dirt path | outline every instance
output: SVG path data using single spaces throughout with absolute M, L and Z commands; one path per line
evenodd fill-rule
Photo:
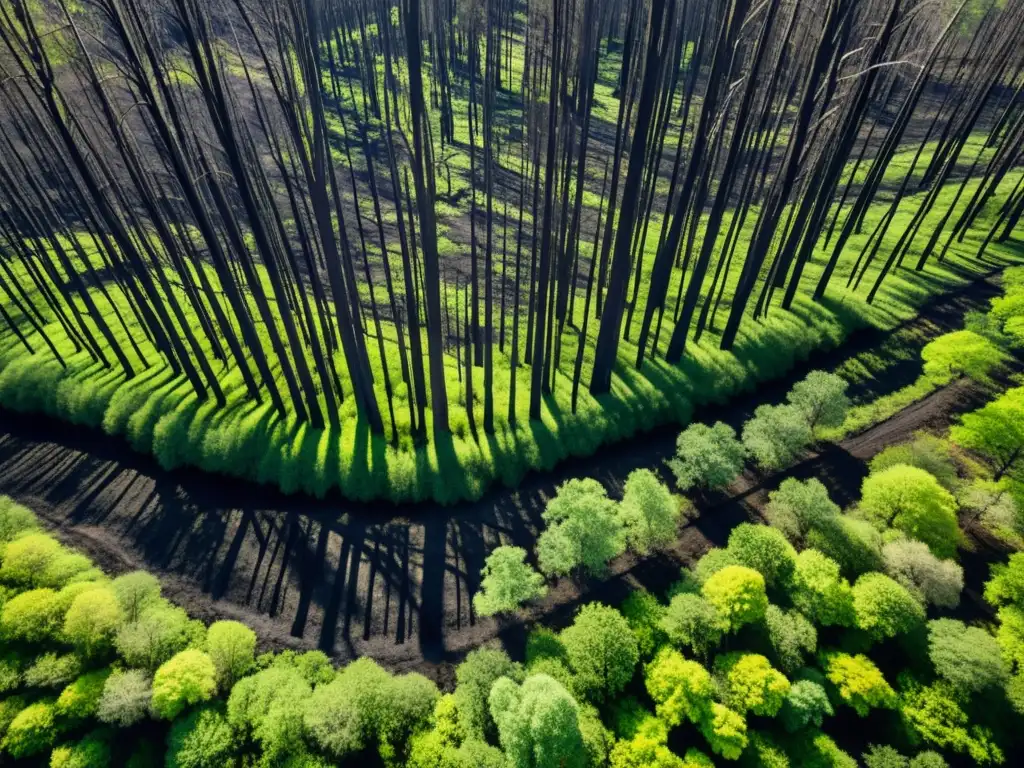
M 396 670 L 420 669 L 444 681 L 454 661 L 480 643 L 497 637 L 514 653 L 521 653 L 524 625 L 475 617 L 470 603 L 486 553 L 500 542 L 532 547 L 545 501 L 566 478 L 592 475 L 615 491 L 633 468 L 658 466 L 672 452 L 675 430 L 663 430 L 601 451 L 600 456 L 567 462 L 552 473 L 530 475 L 519 489 L 495 491 L 479 501 L 453 507 L 365 505 L 300 498 L 195 471 L 164 472 L 151 458 L 130 452 L 122 441 L 40 417 L 0 412 L 0 491 L 31 507 L 67 542 L 83 550 L 114 573 L 141 567 L 160 575 L 168 596 L 202 619 L 235 618 L 254 626 L 266 647 L 322 648 L 340 661 L 367 654 Z M 978 393 L 962 383 L 945 388 L 864 433 L 812 455 L 786 473 L 764 479 L 748 472 L 727 494 L 697 500 L 701 516 L 685 528 L 675 549 L 639 563 L 627 555 L 614 563 L 610 579 L 582 592 L 564 579 L 525 618 L 559 624 L 569 621 L 580 601 L 595 597 L 616 602 L 638 583 L 659 590 L 678 578 L 679 568 L 726 539 L 734 524 L 758 515 L 769 491 L 787 476 L 820 477 L 841 505 L 856 499 L 867 457 L 921 428 L 946 426 L 953 415 L 977 406 Z M 725 406 L 695 414 L 698 419 L 741 423 L 758 403 L 779 401 L 794 379 L 815 367 L 829 369 L 885 336 L 867 331 L 836 352 L 814 356 L 793 376 Z M 930 337 L 959 326 L 964 312 L 982 305 L 997 289 L 985 280 L 935 304 L 911 324 Z

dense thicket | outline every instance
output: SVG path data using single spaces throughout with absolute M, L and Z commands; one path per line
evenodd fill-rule
M 160 389 L 151 421 L 180 408 L 157 432 L 165 464 L 195 459 L 175 447 L 216 426 L 224 409 L 248 429 L 288 419 L 302 435 L 352 422 L 397 444 L 435 439 L 439 463 L 449 433 L 490 433 L 589 404 L 640 369 L 680 363 L 704 335 L 724 351 L 762 331 L 767 313 L 790 309 L 803 322 L 811 300 L 825 307 L 851 287 L 871 302 L 897 274 L 955 257 L 972 261 L 1012 235 L 1024 211 L 1019 165 L 1024 134 L 1024 2 L 892 0 L 711 0 L 629 0 L 428 0 L 11 0 L 0 7 L 0 292 L 6 361 L 28 351 L 13 379 L 28 389 L 72 375 L 88 380 L 84 390 L 52 396 L 77 401 L 79 419 L 115 428 L 110 398 L 129 381 L 130 402 Z M 315 437 L 294 451 L 329 452 Z

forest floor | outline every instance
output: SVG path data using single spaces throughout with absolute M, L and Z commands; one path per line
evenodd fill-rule
M 509 621 L 475 617 L 471 603 L 485 555 L 501 542 L 532 548 L 545 504 L 557 485 L 572 477 L 594 476 L 616 494 L 630 471 L 639 467 L 660 468 L 673 451 L 676 428 L 667 428 L 600 450 L 592 457 L 564 462 L 551 473 L 530 473 L 517 490 L 497 489 L 478 501 L 447 507 L 435 505 L 361 505 L 334 498 L 319 501 L 193 470 L 163 471 L 152 457 L 133 452 L 123 440 L 39 416 L 0 411 L 0 491 L 31 507 L 65 542 L 86 552 L 111 574 L 142 567 L 161 577 L 166 595 L 203 620 L 238 619 L 255 628 L 265 648 L 321 648 L 341 662 L 367 654 L 396 671 L 418 670 L 446 683 L 455 662 L 475 646 L 496 639 L 518 658 L 529 626 L 537 620 L 556 627 L 570 622 L 580 603 L 594 599 L 616 604 L 639 585 L 660 592 L 711 546 L 723 545 L 735 524 L 759 516 L 770 492 L 786 477 L 818 477 L 843 507 L 857 498 L 870 456 L 922 429 L 943 430 L 956 415 L 979 406 L 986 395 L 964 380 L 936 391 L 887 420 L 838 443 L 821 445 L 788 471 L 765 477 L 749 469 L 727 492 L 693 498 L 698 516 L 684 528 L 672 550 L 639 561 L 628 554 L 613 562 L 608 580 L 581 585 L 563 578 L 542 601 Z M 864 330 L 853 335 L 836 351 L 814 354 L 787 377 L 719 406 L 702 409 L 694 419 L 740 425 L 760 403 L 780 401 L 793 382 L 815 368 L 829 370 L 882 352 L 895 333 L 904 335 L 916 345 L 961 326 L 965 312 L 984 307 L 999 288 L 987 278 L 936 301 L 895 331 Z M 850 388 L 859 403 L 903 387 L 920 373 L 920 361 L 893 361 Z M 968 601 L 987 574 L 983 559 L 966 555 Z

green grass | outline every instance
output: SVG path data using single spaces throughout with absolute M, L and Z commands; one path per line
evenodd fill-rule
M 889 277 L 871 306 L 863 298 L 873 274 L 856 293 L 841 287 L 863 237 L 853 237 L 824 303 L 818 304 L 801 295 L 789 312 L 774 307 L 765 321 L 745 320 L 733 352 L 719 351 L 717 331 L 707 332 L 697 344 L 691 342 L 679 367 L 649 359 L 640 371 L 632 367 L 636 347 L 624 341 L 610 394 L 594 399 L 586 391 L 598 323 L 590 322 L 579 410 L 570 412 L 571 370 L 577 347 L 576 332 L 567 328 L 554 391 L 546 397 L 541 421 L 527 421 L 530 367 L 518 367 L 517 427 L 507 424 L 509 358 L 495 353 L 495 410 L 498 420 L 496 435 L 471 432 L 453 347 L 445 358 L 452 432 L 416 446 L 410 434 L 408 395 L 401 383 L 395 328 L 384 324 L 385 356 L 396 391 L 394 409 L 399 444 L 389 444 L 390 422 L 383 435 L 373 435 L 355 409 L 343 359 L 335 359 L 347 396 L 341 407 L 341 429 L 315 429 L 248 399 L 237 369 L 214 362 L 227 396 L 227 406 L 198 401 L 182 377 L 174 377 L 150 345 L 142 345 L 150 365 L 128 382 L 118 369 L 105 369 L 61 341 L 69 365 L 66 371 L 43 350 L 30 355 L 6 328 L 0 336 L 0 405 L 14 410 L 40 412 L 125 437 L 136 450 L 154 454 L 164 467 L 187 465 L 320 496 L 333 487 L 355 500 L 388 499 L 397 502 L 431 499 L 444 503 L 480 496 L 495 481 L 514 487 L 528 469 L 548 469 L 570 455 L 590 455 L 602 444 L 623 439 L 665 423 L 685 424 L 709 403 L 720 402 L 767 379 L 781 376 L 813 350 L 836 346 L 854 329 L 866 326 L 888 328 L 914 315 L 926 301 L 999 265 L 1022 261 L 1020 244 L 990 248 L 986 263 L 975 261 L 974 254 L 990 219 L 987 213 L 962 246 L 955 246 L 943 265 L 932 261 L 923 273 L 900 269 Z M 382 410 L 388 419 L 376 340 L 368 341 Z M 639 306 L 643 306 L 657 232 L 649 233 Z M 482 369 L 476 369 L 475 421 L 482 425 Z M 822 254 L 818 253 L 805 278 L 809 290 L 820 270 Z M 933 217 L 940 214 L 956 192 L 954 185 L 943 191 Z M 121 333 L 104 298 L 94 291 L 116 334 Z M 583 302 L 577 301 L 575 322 L 581 323 Z M 913 201 L 896 218 L 905 223 Z M 895 226 L 888 239 L 891 247 L 900 229 Z M 669 288 L 670 308 L 676 289 L 675 281 Z M 883 209 L 870 211 L 869 224 Z M 663 349 L 671 324 L 661 336 Z M 1006 180 L 1010 189 L 1018 177 Z

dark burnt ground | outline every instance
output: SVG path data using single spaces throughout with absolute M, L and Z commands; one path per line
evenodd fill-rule
M 486 553 L 501 542 L 532 548 L 539 527 L 541 510 L 557 485 L 572 477 L 593 476 L 617 493 L 629 472 L 638 467 L 660 467 L 673 450 L 676 429 L 664 429 L 601 451 L 598 456 L 565 462 L 555 472 L 529 475 L 517 490 L 498 489 L 479 501 L 451 507 L 359 505 L 337 499 L 318 501 L 195 471 L 163 471 L 152 458 L 132 452 L 123 441 L 41 417 L 0 412 L 0 491 L 30 506 L 68 543 L 85 551 L 112 573 L 143 567 L 161 576 L 168 596 L 202 619 L 235 618 L 254 626 L 266 648 L 323 648 L 340 661 L 367 654 L 396 670 L 419 669 L 445 682 L 455 661 L 472 648 L 496 637 L 515 655 L 520 655 L 527 625 L 541 619 L 556 626 L 568 623 L 580 603 L 594 598 L 617 604 L 637 585 L 660 591 L 710 546 L 724 544 L 733 525 L 758 516 L 770 490 L 788 476 L 821 478 L 841 505 L 856 499 L 869 456 L 923 428 L 943 429 L 956 414 L 978 406 L 982 393 L 962 382 L 939 391 L 882 424 L 837 445 L 827 445 L 785 473 L 765 478 L 750 470 L 725 494 L 696 498 L 699 517 L 684 528 L 673 550 L 639 562 L 627 555 L 614 562 L 608 580 L 583 586 L 562 579 L 542 602 L 515 619 L 501 621 L 475 617 L 471 604 Z M 985 280 L 932 305 L 919 317 L 894 332 L 862 331 L 840 350 L 813 356 L 786 380 L 765 386 L 725 406 L 705 409 L 694 418 L 740 424 L 759 403 L 780 401 L 794 380 L 815 368 L 831 370 L 858 352 L 876 352 L 894 334 L 906 334 L 919 343 L 961 325 L 964 312 L 984 305 L 997 287 Z M 902 362 L 858 383 L 856 394 L 860 400 L 896 389 L 918 374 Z M 970 583 L 976 590 L 983 572 Z

